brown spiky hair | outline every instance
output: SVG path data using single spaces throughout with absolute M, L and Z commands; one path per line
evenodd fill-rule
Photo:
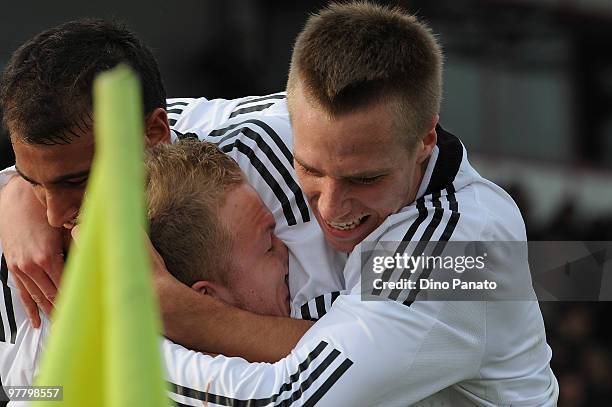
M 333 3 L 318 13 L 311 16 L 296 40 L 291 61 L 287 90 L 290 112 L 297 85 L 310 103 L 321 109 L 332 118 L 347 113 L 368 107 L 375 103 L 388 102 L 398 116 L 396 127 L 406 138 L 407 145 L 412 145 L 425 135 L 439 111 L 442 91 L 442 68 L 443 58 L 441 48 L 429 27 L 414 16 L 398 8 L 393 8 L 361 1 L 345 3 Z
M 219 217 L 219 211 L 225 200 L 226 194 L 246 181 L 244 175 L 236 162 L 211 143 L 186 140 L 176 144 L 159 144 L 149 150 L 146 156 L 147 184 L 146 193 L 148 205 L 149 233 L 151 241 L 162 257 L 169 271 L 179 280 L 189 286 L 198 281 L 205 280 L 228 284 L 226 272 L 231 266 L 229 255 L 232 251 L 232 240 L 229 232 Z

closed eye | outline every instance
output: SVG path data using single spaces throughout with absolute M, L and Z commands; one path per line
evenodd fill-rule
M 296 161 L 298 169 L 304 174 L 307 175 L 311 176 L 320 177 L 321 175 L 320 173 L 307 167 L 306 167 L 300 163 L 301 162 Z
M 378 176 L 372 177 L 367 177 L 353 178 L 352 181 L 353 182 L 357 184 L 363 185 L 367 185 L 375 183 L 377 181 L 383 177 L 382 175 Z
M 83 185 L 88 179 L 88 175 L 84 177 L 78 178 L 64 181 L 63 183 L 68 186 L 75 187 L 79 187 Z

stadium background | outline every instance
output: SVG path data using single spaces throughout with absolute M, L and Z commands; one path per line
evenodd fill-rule
M 437 32 L 446 54 L 445 87 L 441 123 L 463 139 L 479 172 L 505 187 L 522 209 L 530 240 L 612 240 L 612 51 L 612 0 L 458 0 L 452 1 L 400 0 L 392 2 L 415 12 Z M 131 27 L 156 53 L 169 96 L 223 98 L 272 93 L 283 89 L 293 40 L 309 13 L 319 9 L 326 1 L 235 0 L 217 1 L 186 0 L 179 2 L 152 0 L 146 2 L 65 0 L 57 2 L 7 1 L 0 4 L 0 70 L 13 50 L 37 32 L 61 22 L 80 17 L 116 18 Z M 553 356 L 553 367 L 561 386 L 560 406 L 607 406 L 612 395 L 612 330 L 606 322 L 612 303 L 541 303 Z M 0 135 L 0 164 L 3 169 L 14 161 L 4 129 Z

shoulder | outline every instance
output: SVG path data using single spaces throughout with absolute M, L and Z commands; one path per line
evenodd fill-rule
M 390 216 L 378 231 L 378 240 L 403 241 L 421 240 L 434 241 L 525 241 L 525 225 L 519 210 L 513 200 L 502 188 L 483 178 L 479 178 L 457 190 L 452 184 L 442 190 L 423 196 L 397 213 Z
M 266 110 L 272 110 L 287 118 L 286 109 L 278 109 L 274 106 L 286 99 L 283 92 L 264 96 L 251 96 L 235 99 L 214 99 L 210 100 L 205 98 L 175 98 L 167 100 L 167 110 L 169 122 L 172 128 L 181 134 L 189 131 L 193 131 L 200 136 L 223 128 L 230 124 L 234 124 L 238 121 L 256 116 L 262 118 L 274 116 L 267 114 Z

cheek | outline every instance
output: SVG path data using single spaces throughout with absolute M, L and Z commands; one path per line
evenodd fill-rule
M 61 199 L 65 204 L 76 208 L 80 208 L 84 197 L 85 191 L 83 187 L 82 189 L 66 189 L 58 192 L 59 199 Z
M 354 196 L 358 200 L 367 207 L 372 209 L 381 208 L 381 209 L 387 207 L 395 195 L 395 191 L 389 188 L 389 186 L 381 183 L 375 186 L 371 186 L 357 191 Z
M 35 196 L 40 203 L 45 207 L 46 207 L 46 192 L 43 188 L 39 187 L 33 187 L 33 191 Z
M 382 183 L 375 186 L 355 193 L 354 197 L 363 207 L 375 212 L 380 216 L 385 217 L 401 209 L 405 200 L 406 192 L 408 188 L 401 185 L 391 185 L 388 183 Z M 406 183 L 403 179 L 402 183 Z

